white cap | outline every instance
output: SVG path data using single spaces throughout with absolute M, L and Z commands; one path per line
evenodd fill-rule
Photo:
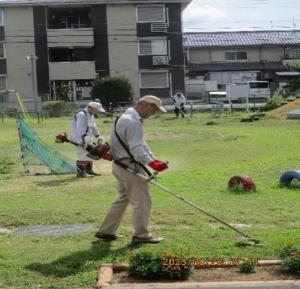
M 90 107 L 96 108 L 99 112 L 105 112 L 105 110 L 103 108 L 101 103 L 97 102 L 91 102 L 87 105 Z
M 137 101 L 139 102 L 143 101 L 148 103 L 155 104 L 160 111 L 162 112 L 166 112 L 166 110 L 163 106 L 162 108 L 162 103 L 160 99 L 158 97 L 151 95 L 148 95 L 144 96 Z

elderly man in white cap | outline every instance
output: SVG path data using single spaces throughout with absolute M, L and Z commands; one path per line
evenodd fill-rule
M 113 167 L 113 173 L 119 184 L 118 196 L 111 206 L 99 230 L 94 236 L 100 239 L 111 241 L 117 239 L 116 232 L 118 228 L 125 210 L 129 203 L 133 206 L 133 219 L 134 233 L 132 239 L 132 244 L 151 243 L 159 243 L 163 238 L 154 238 L 148 230 L 148 226 L 151 208 L 151 198 L 148 183 L 136 175 L 124 169 L 124 165 L 135 170 L 135 171 L 146 175 L 148 170 L 145 166 L 149 166 L 156 171 L 162 171 L 168 168 L 167 163 L 156 158 L 150 150 L 143 137 L 143 120 L 159 112 L 167 112 L 162 106 L 160 99 L 150 94 L 139 99 L 135 106 L 130 108 L 117 119 L 114 126 L 110 142 L 112 155 L 114 160 Z
M 71 140 L 81 145 L 77 147 L 77 159 L 76 163 L 77 173 L 77 177 L 83 177 L 99 175 L 95 173 L 92 169 L 93 165 L 93 160 L 87 156 L 87 151 L 85 150 L 88 145 L 92 143 L 93 135 L 96 139 L 98 144 L 103 142 L 103 138 L 101 137 L 95 121 L 95 116 L 100 112 L 105 112 L 100 102 L 90 102 L 84 109 L 77 112 L 74 118 L 72 125 L 72 131 Z

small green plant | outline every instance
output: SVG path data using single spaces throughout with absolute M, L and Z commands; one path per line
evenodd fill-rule
M 142 250 L 130 256 L 129 263 L 129 274 L 134 277 L 146 279 L 171 279 L 180 280 L 187 279 L 191 275 L 193 267 L 191 262 L 187 259 L 182 258 L 176 254 L 169 252 L 160 253 L 149 250 Z
M 281 259 L 284 259 L 289 257 L 294 256 L 298 249 L 296 245 L 295 245 L 290 242 L 286 244 L 281 247 L 279 251 L 279 255 Z
M 261 108 L 261 111 L 269 111 L 275 109 L 280 106 L 280 102 L 276 101 L 278 100 L 273 99 L 269 99 L 264 107 Z
M 281 269 L 286 272 L 295 273 L 300 273 L 300 246 L 297 246 L 293 244 L 290 243 L 285 245 L 280 249 L 280 257 L 282 258 L 282 262 Z
M 254 262 L 253 262 L 250 260 L 246 259 L 242 261 L 239 266 L 239 272 L 242 273 L 254 273 L 255 271 L 255 266 Z
M 43 103 L 42 108 L 45 113 L 50 117 L 54 117 L 67 116 L 73 115 L 79 108 L 79 105 L 73 102 L 57 101 L 50 101 Z

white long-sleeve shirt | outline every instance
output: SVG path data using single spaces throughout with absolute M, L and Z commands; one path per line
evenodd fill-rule
M 123 142 L 127 147 L 133 156 L 135 160 L 145 165 L 149 164 L 154 159 L 151 151 L 144 139 L 143 134 L 143 121 L 137 111 L 133 108 L 128 108 L 126 112 L 122 114 L 118 120 L 116 128 L 119 136 Z M 111 152 L 115 160 L 118 160 L 130 157 L 119 141 L 115 133 L 114 127 L 112 133 L 110 140 Z
M 85 107 L 84 111 L 82 110 L 77 113 L 74 118 L 72 125 L 72 131 L 71 140 L 80 144 L 84 142 L 87 144 L 90 144 L 93 136 L 95 137 L 99 136 L 99 131 L 96 124 L 94 116 L 90 114 Z
M 181 93 L 177 94 L 177 92 L 173 97 L 174 102 L 176 107 L 180 109 L 181 107 L 186 105 L 186 100 L 185 96 Z

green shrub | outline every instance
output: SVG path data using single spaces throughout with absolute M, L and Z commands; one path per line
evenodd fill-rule
M 132 87 L 128 79 L 124 77 L 106 77 L 104 78 L 96 79 L 93 84 L 92 90 L 91 91 L 91 95 L 94 99 L 98 98 L 105 107 L 108 107 L 110 102 L 114 103 L 119 102 L 132 102 Z
M 79 111 L 79 105 L 73 102 L 57 101 L 47 101 L 49 102 L 44 102 L 42 106 L 42 110 L 45 112 L 47 116 L 51 117 L 55 117 L 68 116 L 73 115 L 78 109 Z
M 294 273 L 300 273 L 300 246 L 298 246 L 291 244 L 285 244 L 280 250 L 280 256 L 283 260 L 282 259 L 282 264 L 281 266 L 282 270 L 287 272 Z
M 249 260 L 245 259 L 247 260 L 243 260 L 239 266 L 239 272 L 242 273 L 254 273 L 255 271 L 255 265 L 251 260 L 251 259 Z
M 293 256 L 295 252 L 297 252 L 298 249 L 297 246 L 291 243 L 288 243 L 281 247 L 279 251 L 279 255 L 281 259 L 284 259 L 288 257 Z
M 269 111 L 275 109 L 280 106 L 280 103 L 274 99 L 269 99 L 266 104 L 266 105 L 261 108 L 260 110 L 263 111 Z
M 186 279 L 192 274 L 193 264 L 187 259 L 185 259 L 173 253 L 165 253 L 153 252 L 150 250 L 142 250 L 130 256 L 129 263 L 129 274 L 134 277 L 146 279 L 170 279 L 181 280 Z
M 283 271 L 289 272 L 292 273 L 300 273 L 300 252 L 298 252 L 298 254 L 294 256 L 289 257 L 283 260 L 281 267 Z

